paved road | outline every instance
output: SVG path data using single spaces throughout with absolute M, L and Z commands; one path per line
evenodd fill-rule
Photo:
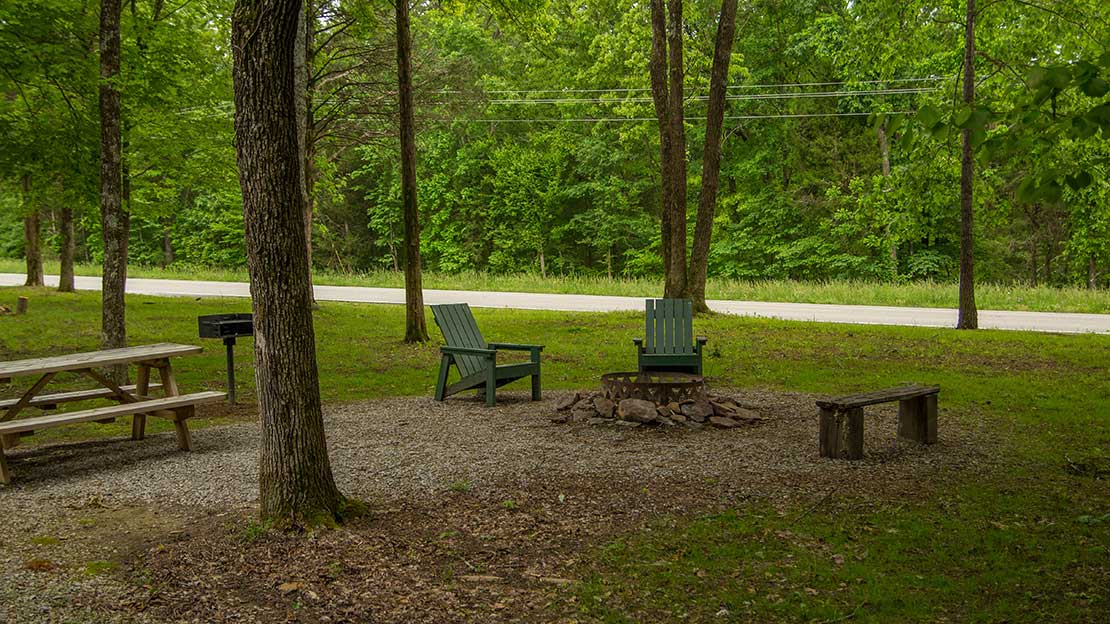
M 710 300 L 709 305 L 714 311 L 735 315 L 824 322 L 939 327 L 955 327 L 957 312 L 952 309 Z M 424 290 L 425 304 L 466 302 L 472 306 L 567 311 L 643 311 L 643 298 L 609 296 L 441 290 Z M 1094 314 L 994 311 L 981 311 L 979 315 L 980 328 L 989 329 L 1026 330 L 1048 332 L 1110 334 L 1110 314 Z M 129 278 L 127 282 L 128 293 L 162 296 L 219 297 L 250 297 L 247 283 Z M 404 303 L 403 289 L 316 285 L 315 290 L 316 300 L 370 303 Z M 76 277 L 76 287 L 80 290 L 100 290 L 100 277 Z M 0 286 L 21 285 L 25 278 L 22 274 L 0 274 Z M 47 284 L 56 285 L 57 276 L 47 276 Z

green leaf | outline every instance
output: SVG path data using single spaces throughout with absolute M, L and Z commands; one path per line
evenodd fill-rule
M 966 128 L 973 111 L 970 107 L 963 105 L 956 112 L 954 116 L 954 125 L 959 128 Z
M 1104 79 L 1100 77 L 1095 77 L 1081 84 L 1081 89 L 1083 93 L 1090 97 L 1101 97 L 1107 94 L 1110 89 L 1110 84 Z
M 940 110 L 933 106 L 929 105 L 925 105 L 918 110 L 916 117 L 917 121 L 924 127 L 931 130 L 943 116 Z
M 1018 186 L 1016 190 L 1016 194 L 1019 201 L 1026 203 L 1031 203 L 1035 201 L 1038 195 L 1038 179 L 1031 175 L 1024 178 Z

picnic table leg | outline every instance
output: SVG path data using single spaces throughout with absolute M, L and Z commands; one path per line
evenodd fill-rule
M 6 422 L 14 419 L 19 412 L 23 410 L 38 393 L 49 383 L 56 373 L 51 372 L 45 374 L 28 390 L 24 393 L 16 404 L 10 407 L 4 415 L 0 418 L 0 422 Z
M 136 394 L 143 397 L 147 396 L 149 391 L 150 366 L 144 363 L 140 363 L 137 370 L 136 389 Z M 134 414 L 132 421 L 132 440 L 141 440 L 145 438 L 145 434 L 146 414 Z
M 11 483 L 11 475 L 3 451 L 2 445 L 0 445 L 0 484 L 7 485 Z
M 195 414 L 195 406 L 190 405 L 182 408 L 178 408 L 175 412 L 173 420 L 179 449 L 185 451 L 191 451 L 191 440 L 189 431 L 187 427 L 186 420 Z

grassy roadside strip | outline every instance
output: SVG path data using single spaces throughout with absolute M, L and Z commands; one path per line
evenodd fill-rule
M 790 280 L 769 280 L 757 281 L 711 278 L 706 286 L 709 299 L 752 301 L 871 305 L 905 307 L 956 308 L 958 301 L 957 284 L 937 282 L 885 283 L 847 280 L 820 282 L 802 282 Z M 660 280 L 640 278 L 568 277 L 551 276 L 546 278 L 531 274 L 496 275 L 476 272 L 449 274 L 425 272 L 423 280 L 425 289 L 440 289 L 606 295 L 643 297 L 658 296 L 662 288 Z M 1110 291 L 1077 288 L 1031 287 L 1020 285 L 979 284 L 976 288 L 979 309 L 1058 312 L 1110 313 Z M 172 267 L 165 269 L 135 266 L 129 268 L 129 276 L 182 280 L 247 281 L 246 270 L 197 267 Z M 403 274 L 391 270 L 356 274 L 316 271 L 314 281 L 321 285 L 403 288 Z M 0 259 L 0 272 L 21 273 L 26 269 L 20 260 Z M 78 265 L 75 270 L 78 275 L 94 276 L 100 273 L 99 265 Z M 57 274 L 57 262 L 47 262 L 47 273 Z

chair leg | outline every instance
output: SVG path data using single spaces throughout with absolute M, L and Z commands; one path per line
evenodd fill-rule
M 451 359 L 449 355 L 444 354 L 441 359 L 441 364 L 434 398 L 438 401 L 443 401 L 445 398 L 445 393 Z
M 496 377 L 492 366 L 491 365 L 487 375 L 485 387 L 485 402 L 487 407 L 495 407 Z

